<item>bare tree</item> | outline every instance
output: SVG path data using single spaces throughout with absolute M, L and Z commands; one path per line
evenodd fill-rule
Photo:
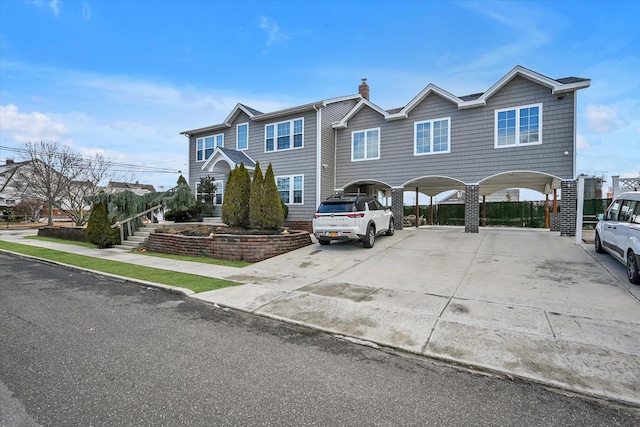
M 84 161 L 80 155 L 67 146 L 61 146 L 55 142 L 28 142 L 24 144 L 28 163 L 19 168 L 14 177 L 15 181 L 14 187 L 22 193 L 32 199 L 40 200 L 48 204 L 48 225 L 53 226 L 53 206 L 60 206 L 62 199 L 68 194 L 71 183 L 77 180 L 83 171 Z
M 83 226 L 89 218 L 91 199 L 101 191 L 100 183 L 104 183 L 113 177 L 109 167 L 109 163 L 102 154 L 97 154 L 91 159 L 87 159 L 83 160 L 81 170 L 74 180 L 69 183 L 69 187 L 60 200 L 58 207 L 64 211 L 74 222 L 77 227 Z
M 40 213 L 44 206 L 43 202 L 39 200 L 31 199 L 24 199 L 14 206 L 12 212 L 15 217 L 24 216 L 26 221 L 27 219 L 32 222 L 38 222 L 40 217 Z

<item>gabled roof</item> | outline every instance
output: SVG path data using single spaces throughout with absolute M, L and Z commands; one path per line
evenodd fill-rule
M 390 115 L 388 112 L 382 109 L 368 100 L 363 98 L 340 120 L 332 125 L 333 128 L 346 128 L 348 120 L 364 107 L 368 107 L 372 109 L 382 115 L 387 119 Z
M 332 124 L 333 128 L 345 128 L 349 119 L 365 106 L 369 107 L 382 114 L 387 121 L 407 118 L 409 113 L 427 97 L 431 94 L 435 94 L 457 105 L 458 109 L 474 108 L 486 105 L 487 100 L 513 79 L 520 76 L 551 89 L 553 94 L 570 92 L 589 87 L 590 79 L 574 77 L 569 77 L 558 79 L 553 79 L 518 65 L 485 92 L 462 96 L 456 96 L 435 85 L 430 84 L 415 97 L 404 107 L 385 111 L 370 102 L 363 99 L 341 120 Z
M 362 98 L 361 94 L 355 94 L 318 101 L 272 112 L 264 113 L 240 103 L 238 103 L 222 123 L 210 126 L 180 132 L 180 134 L 188 136 L 200 133 L 217 131 L 227 129 L 231 127 L 233 121 L 239 112 L 242 111 L 247 114 L 252 121 L 262 121 L 293 114 L 309 111 L 321 108 L 333 103 L 349 100 Z
M 241 111 L 247 114 L 251 120 L 257 115 L 264 114 L 257 110 L 240 103 L 238 103 L 232 110 L 229 115 L 225 118 L 224 122 L 219 124 L 191 130 L 184 131 L 179 133 L 181 134 L 189 136 L 194 134 L 219 130 L 230 128 L 233 120 L 237 115 Z
M 206 160 L 201 169 L 203 170 L 207 169 L 211 165 L 215 165 L 220 160 L 225 160 L 229 164 L 232 170 L 237 165 L 244 163 L 245 167 L 250 170 L 255 169 L 255 161 L 245 154 L 245 152 L 219 147 L 216 148 L 210 157 Z
M 107 188 L 115 189 L 119 189 L 126 190 L 124 189 L 135 190 L 139 190 L 151 192 L 156 192 L 154 186 L 150 184 L 132 183 L 123 182 L 109 181 Z

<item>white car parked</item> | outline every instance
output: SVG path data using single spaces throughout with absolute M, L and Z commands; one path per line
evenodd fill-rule
M 394 235 L 394 220 L 393 215 L 389 209 L 384 207 L 376 198 L 364 195 L 344 195 L 332 197 L 323 201 L 318 208 L 312 221 L 314 234 L 321 245 L 327 245 L 333 240 L 343 241 L 356 240 L 362 241 L 363 247 L 368 248 L 373 247 L 376 236 L 383 233 L 389 236 Z
M 595 250 L 599 253 L 607 252 L 627 266 L 627 277 L 631 283 L 640 284 L 640 274 L 639 270 L 640 258 L 640 192 L 634 191 L 621 194 L 616 198 L 608 208 L 605 214 L 598 216 L 600 220 L 596 226 L 595 241 Z

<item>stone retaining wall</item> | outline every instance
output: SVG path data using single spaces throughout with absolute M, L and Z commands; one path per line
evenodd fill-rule
M 298 221 L 285 221 L 284 223 L 284 227 L 289 229 L 298 230 L 302 230 L 311 233 L 313 233 L 312 221 L 310 220 L 300 220 Z
M 312 244 L 310 234 L 304 231 L 290 231 L 289 235 L 248 235 L 216 234 L 212 237 L 198 236 L 186 236 L 164 233 L 151 233 L 145 246 L 148 251 L 178 255 L 211 257 L 216 259 L 253 262 L 258 262 Z
M 86 237 L 86 228 L 80 227 L 41 227 L 38 231 L 38 236 L 56 238 L 75 241 L 86 242 L 88 241 Z

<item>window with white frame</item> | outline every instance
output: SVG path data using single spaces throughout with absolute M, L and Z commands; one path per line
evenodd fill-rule
M 536 104 L 534 105 L 522 106 L 514 108 L 497 110 L 495 112 L 495 148 L 498 148 L 523 145 L 538 144 L 542 143 L 541 132 L 542 104 Z
M 276 177 L 276 183 L 281 200 L 286 204 L 303 204 L 303 175 L 294 175 L 290 176 L 280 176 Z
M 450 153 L 450 118 L 442 118 L 430 121 L 415 122 L 414 129 L 414 155 L 421 155 L 443 153 Z
M 207 159 L 212 155 L 215 148 L 224 146 L 224 134 L 218 134 L 216 135 L 209 136 L 198 138 L 196 140 L 196 161 L 203 161 Z
M 303 118 L 271 124 L 265 126 L 265 151 L 269 152 L 274 151 L 287 150 L 293 148 L 299 148 L 303 147 L 304 134 L 303 133 L 304 122 Z
M 380 128 L 376 128 L 360 131 L 356 131 L 352 132 L 352 154 L 351 159 L 354 161 L 378 159 L 380 158 L 379 151 L 380 137 L 379 139 L 380 132 Z
M 246 150 L 248 147 L 248 123 L 247 123 L 237 125 L 237 129 L 236 148 L 238 150 Z

